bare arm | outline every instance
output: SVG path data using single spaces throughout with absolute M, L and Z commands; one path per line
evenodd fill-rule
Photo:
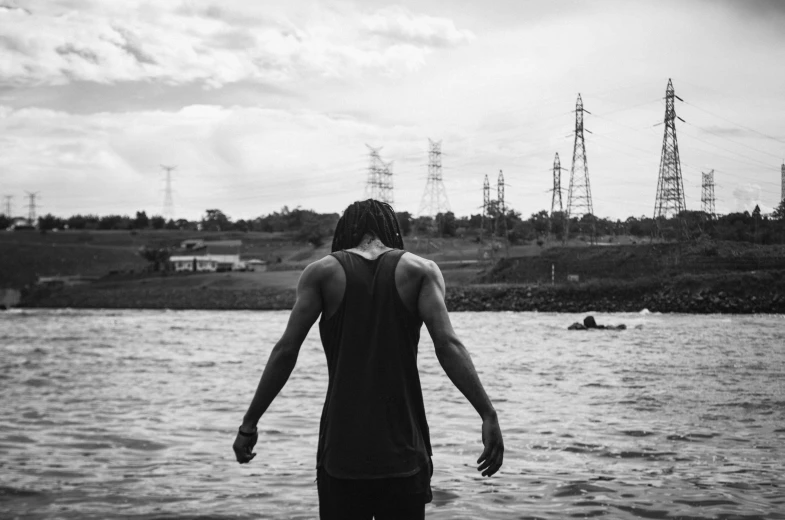
M 485 448 L 478 462 L 479 466 L 478 470 L 483 471 L 483 477 L 493 475 L 501 466 L 503 459 L 503 442 L 496 412 L 484 389 L 468 352 L 454 331 L 445 304 L 445 283 L 439 268 L 432 262 L 428 262 L 418 297 L 418 310 L 433 340 L 436 355 L 441 365 L 452 382 L 470 402 L 483 420 L 483 441 Z
M 298 283 L 296 301 L 291 313 L 285 330 L 281 338 L 273 347 L 251 403 L 244 417 L 240 430 L 235 441 L 234 448 L 239 463 L 249 462 L 255 455 L 251 451 L 256 441 L 256 424 L 288 380 L 297 360 L 300 348 L 311 327 L 322 311 L 321 295 L 319 279 L 321 266 L 312 263 L 303 272 Z

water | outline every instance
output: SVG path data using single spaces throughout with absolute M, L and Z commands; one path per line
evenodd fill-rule
M 479 418 L 439 367 L 425 328 L 419 364 L 435 451 L 434 500 L 426 514 L 433 519 L 483 518 L 558 519 L 571 517 L 719 519 L 784 519 L 785 507 L 785 320 L 782 316 L 596 315 L 599 323 L 627 323 L 627 331 L 567 331 L 565 327 L 583 316 L 538 313 L 458 313 L 451 315 L 499 412 L 506 444 L 505 463 L 498 476 L 484 480 L 474 468 L 481 450 Z M 231 449 L 234 433 L 251 398 L 271 346 L 285 327 L 287 312 L 35 311 L 0 313 L 0 518 L 316 518 L 315 456 L 319 417 L 327 384 L 326 366 L 316 327 L 310 332 L 290 381 L 262 419 L 256 459 L 249 465 L 237 465 Z

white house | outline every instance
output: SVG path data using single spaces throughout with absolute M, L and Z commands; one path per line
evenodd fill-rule
M 205 256 L 183 255 L 181 256 L 171 256 L 169 260 L 177 272 L 186 271 L 214 272 L 218 270 L 218 260 Z

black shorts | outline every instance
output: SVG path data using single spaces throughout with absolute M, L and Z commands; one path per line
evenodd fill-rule
M 317 472 L 317 481 L 319 501 L 319 511 L 321 520 L 407 520 L 424 519 L 425 504 L 431 501 L 430 476 L 419 473 L 410 477 L 400 478 L 365 479 L 339 479 L 331 476 L 321 467 Z

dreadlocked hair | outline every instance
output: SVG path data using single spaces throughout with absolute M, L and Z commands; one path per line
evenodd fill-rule
M 360 244 L 363 237 L 367 234 L 375 235 L 384 245 L 396 249 L 404 249 L 403 240 L 399 224 L 393 209 L 389 204 L 372 199 L 358 201 L 348 206 L 337 223 L 332 244 L 332 252 L 353 248 Z

